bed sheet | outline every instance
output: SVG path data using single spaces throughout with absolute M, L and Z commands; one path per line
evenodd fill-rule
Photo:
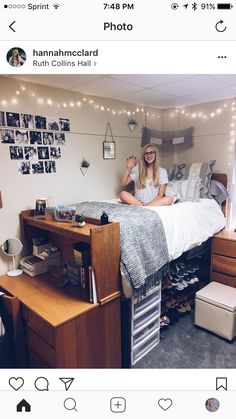
M 218 204 L 212 199 L 200 199 L 200 202 L 188 202 L 178 203 L 171 206 L 155 206 L 149 207 L 145 206 L 145 208 L 158 213 L 162 220 L 165 232 L 167 242 L 169 257 L 169 261 L 173 260 L 181 256 L 183 252 L 187 251 L 201 244 L 216 233 L 226 226 L 226 220 Z M 119 200 L 110 200 L 105 202 L 121 203 Z

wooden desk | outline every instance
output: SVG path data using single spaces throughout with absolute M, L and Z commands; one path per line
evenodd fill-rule
M 79 290 L 72 286 L 61 289 L 55 286 L 53 275 L 45 274 L 33 278 L 24 274 L 18 277 L 12 277 L 4 276 L 0 277 L 0 287 L 21 302 L 23 316 L 26 321 L 30 361 L 30 366 L 35 368 L 42 367 L 75 368 L 120 367 L 120 307 L 119 292 L 113 294 L 112 302 L 102 305 L 89 303 Z
M 114 223 L 104 226 L 92 223 L 81 229 L 75 228 L 70 224 L 37 219 L 32 216 L 30 211 L 25 211 L 21 213 L 24 231 L 25 243 L 32 249 L 32 238 L 42 230 L 47 231 L 53 243 L 59 247 L 63 257 L 67 260 L 72 258 L 74 243 L 82 241 L 90 244 L 90 258 L 95 273 L 98 295 L 98 304 L 91 304 L 86 293 L 75 286 L 68 286 L 64 288 L 58 288 L 55 283 L 55 277 L 50 273 L 31 277 L 26 274 L 16 277 L 0 276 L 0 287 L 20 302 L 22 311 L 26 324 L 30 367 L 37 368 L 41 367 L 64 368 L 121 368 L 120 282 L 119 277 L 119 223 Z

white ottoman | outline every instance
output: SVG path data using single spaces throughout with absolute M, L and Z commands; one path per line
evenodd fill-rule
M 195 304 L 195 325 L 199 326 L 217 334 L 231 341 L 236 335 L 236 289 L 216 282 L 212 282 L 196 293 Z

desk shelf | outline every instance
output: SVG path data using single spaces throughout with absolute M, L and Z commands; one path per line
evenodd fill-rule
M 51 273 L 31 277 L 26 274 L 10 279 L 6 276 L 0 277 L 0 287 L 8 293 L 19 300 L 26 323 L 27 329 L 29 356 L 29 366 L 33 368 L 45 367 L 60 368 L 116 368 L 121 367 L 120 309 L 120 276 L 119 272 L 120 254 L 120 239 L 119 223 L 110 223 L 101 227 L 98 220 L 87 219 L 85 228 L 78 228 L 72 223 L 57 222 L 51 219 L 38 219 L 33 216 L 33 210 L 21 212 L 21 217 L 24 239 L 24 245 L 28 247 L 28 251 L 32 253 L 32 238 L 43 231 L 46 232 L 52 243 L 58 247 L 65 262 L 69 264 L 74 262 L 74 244 L 79 242 L 90 243 L 90 259 L 95 273 L 98 299 L 98 304 L 90 304 L 87 294 L 77 287 L 72 285 L 64 288 L 58 288 L 55 283 L 56 279 Z

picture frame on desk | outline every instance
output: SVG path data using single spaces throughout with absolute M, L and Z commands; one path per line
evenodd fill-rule
M 46 208 L 46 199 L 42 198 L 38 198 L 40 199 L 36 199 L 35 209 L 34 212 L 34 216 L 38 218 L 45 218 Z
M 73 222 L 75 221 L 76 213 L 76 206 L 72 205 L 58 205 L 54 210 L 54 217 L 56 221 L 69 222 Z

